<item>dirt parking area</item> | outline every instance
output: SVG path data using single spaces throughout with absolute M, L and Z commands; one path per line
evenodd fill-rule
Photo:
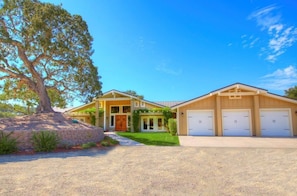
M 0 156 L 0 195 L 296 195 L 297 179 L 297 149 L 279 149 L 273 148 L 269 149 L 261 148 L 216 148 L 184 147 L 120 146 L 106 150 L 89 150 L 78 152 L 42 154 L 31 156 Z

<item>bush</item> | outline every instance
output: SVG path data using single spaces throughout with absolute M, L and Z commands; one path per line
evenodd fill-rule
M 48 152 L 52 151 L 56 149 L 59 142 L 59 139 L 56 133 L 51 131 L 41 131 L 37 132 L 34 132 L 32 137 L 34 150 L 37 152 Z
M 119 144 L 119 141 L 116 140 L 110 137 L 106 136 L 105 136 L 103 141 L 101 141 L 101 145 L 104 146 L 113 146 Z
M 82 148 L 85 149 L 91 148 L 92 147 L 96 147 L 97 146 L 95 142 L 87 142 L 89 143 L 82 144 Z
M 2 131 L 0 131 L 0 154 L 7 154 L 12 153 L 17 151 L 17 143 L 16 139 L 11 137 L 11 134 L 13 134 L 13 132 L 11 132 L 7 134 L 6 134 Z
M 136 132 L 140 132 L 139 126 L 140 120 L 140 116 L 137 110 L 133 111 L 132 121 L 133 131 Z
M 177 134 L 177 124 L 176 119 L 171 118 L 169 119 L 168 120 L 168 124 L 169 130 L 171 135 L 174 136 Z

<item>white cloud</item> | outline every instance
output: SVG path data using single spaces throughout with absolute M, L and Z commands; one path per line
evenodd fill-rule
M 177 69 L 179 70 L 173 69 L 167 66 L 167 63 L 163 62 L 164 63 L 160 63 L 158 66 L 157 65 L 155 69 L 160 72 L 163 72 L 170 75 L 174 75 L 177 76 L 181 74 L 182 73 L 182 69 Z
M 255 20 L 260 27 L 262 31 L 266 31 L 269 38 L 267 42 L 267 46 L 265 48 L 266 56 L 266 60 L 270 62 L 275 62 L 280 55 L 282 54 L 297 41 L 297 28 L 293 26 L 286 27 L 288 26 L 286 24 L 282 23 L 282 19 L 280 14 L 274 12 L 279 8 L 274 5 L 271 5 L 258 10 L 257 10 L 251 14 L 248 18 L 250 20 Z M 246 47 L 246 44 L 243 44 L 243 47 Z M 264 50 L 261 49 L 263 53 Z M 261 56 L 264 54 L 260 54 Z
M 285 90 L 291 87 L 296 85 L 297 81 L 297 68 L 291 65 L 283 69 L 278 69 L 272 73 L 266 75 L 261 78 L 264 88 L 272 89 L 273 90 Z
M 259 37 L 254 37 L 254 35 L 249 36 L 249 37 L 245 35 L 243 35 L 241 36 L 242 40 L 242 44 L 243 48 L 253 48 L 257 43 L 260 39 Z

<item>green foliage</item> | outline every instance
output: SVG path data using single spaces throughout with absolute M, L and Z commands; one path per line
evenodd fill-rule
M 116 140 L 110 137 L 106 136 L 105 136 L 103 141 L 101 141 L 101 145 L 103 146 L 107 146 L 105 147 L 109 146 L 113 146 L 118 144 L 120 143 Z
M 37 132 L 34 132 L 32 138 L 34 150 L 37 152 L 48 152 L 52 151 L 56 149 L 59 142 L 59 139 L 56 133 L 51 131 L 41 131 Z
M 177 146 L 179 145 L 179 141 L 178 136 L 171 136 L 169 133 L 165 132 L 156 132 L 148 133 L 150 132 L 141 133 L 117 132 L 118 135 L 129 138 L 135 141 L 142 143 L 146 145 L 167 146 Z
M 177 124 L 176 119 L 170 118 L 168 121 L 168 126 L 170 134 L 173 136 L 177 135 Z
M 293 86 L 295 87 L 290 88 L 287 90 L 285 90 L 285 96 L 289 98 L 296 99 L 297 99 L 297 86 Z
M 82 148 L 84 149 L 88 149 L 94 147 L 96 147 L 97 146 L 95 142 L 87 142 L 89 143 L 82 144 Z
M 17 142 L 15 138 L 14 138 L 10 136 L 14 133 L 13 132 L 7 133 L 9 134 L 2 132 L 4 131 L 0 131 L 0 154 L 9 154 L 17 151 Z
M 162 107 L 162 111 L 164 118 L 164 125 L 167 129 L 168 127 L 168 120 L 173 117 L 173 114 L 170 108 L 168 107 L 164 107 L 163 109 Z
M 7 92 L 11 90 L 11 94 L 29 104 L 39 104 L 40 111 L 52 111 L 51 104 L 58 106 L 62 106 L 71 99 L 79 97 L 84 102 L 90 102 L 92 98 L 101 94 L 101 88 L 102 84 L 99 80 L 100 78 L 98 71 L 91 58 L 93 52 L 92 45 L 93 39 L 88 30 L 88 26 L 81 16 L 77 15 L 72 15 L 60 6 L 35 0 L 5 0 L 1 2 L 0 13 L 0 73 L 0 80 L 3 80 L 9 88 Z M 17 93 L 14 92 L 17 88 Z
M 90 116 L 92 126 L 93 125 L 97 124 L 96 123 L 96 108 L 94 107 L 90 108 L 89 108 L 82 111 L 80 112 L 88 113 Z M 99 117 L 102 117 L 104 113 L 104 110 L 101 108 L 99 108 Z
M 140 132 L 139 124 L 140 122 L 140 116 L 138 111 L 136 110 L 134 110 L 132 116 L 132 121 L 133 131 L 136 132 Z
M 105 136 L 104 139 L 99 143 L 103 146 L 112 146 L 120 144 L 118 143 L 120 142 L 116 140 L 111 138 L 112 137 Z
M 144 99 L 144 96 L 142 95 L 138 95 L 136 91 L 130 90 L 128 90 L 123 93 L 125 93 L 131 95 L 135 97 L 138 97 L 140 99 Z

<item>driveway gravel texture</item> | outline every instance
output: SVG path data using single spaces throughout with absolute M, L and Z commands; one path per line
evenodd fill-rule
M 142 146 L 119 146 L 102 150 L 92 149 L 74 152 L 41 154 L 21 156 L 11 155 L 0 156 L 0 195 L 128 195 L 297 195 L 297 149 L 233 148 L 172 147 Z

